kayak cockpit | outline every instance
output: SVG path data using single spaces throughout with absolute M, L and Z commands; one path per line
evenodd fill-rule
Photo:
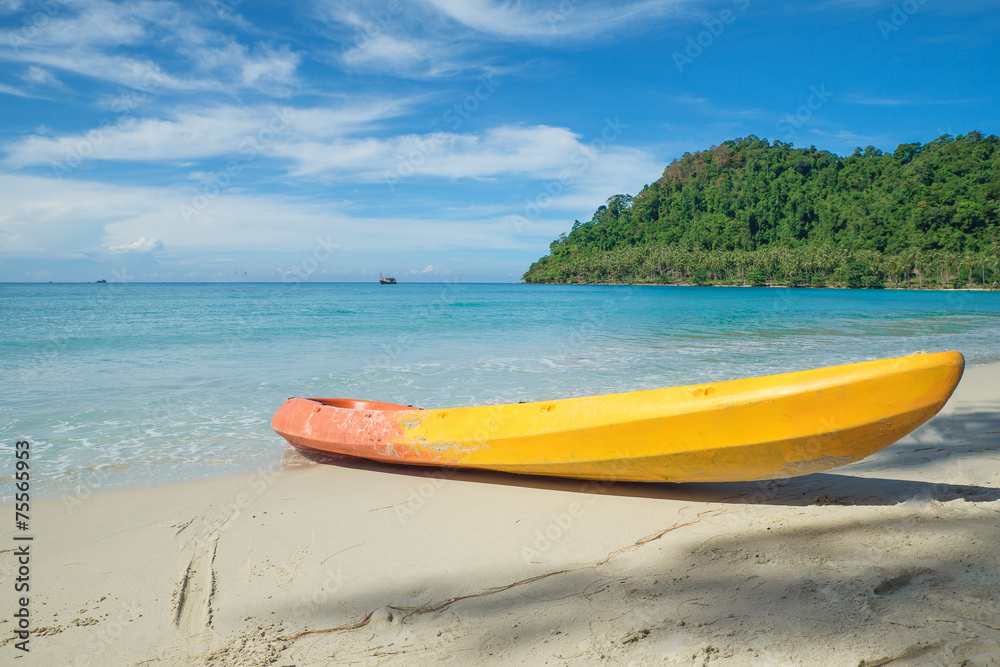
M 305 400 L 313 401 L 320 404 L 340 408 L 358 410 L 403 411 L 410 410 L 420 410 L 412 406 L 358 399 L 344 398 L 309 398 Z

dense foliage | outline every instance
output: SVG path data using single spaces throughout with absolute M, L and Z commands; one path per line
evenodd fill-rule
M 851 287 L 972 285 L 997 282 L 1000 222 L 1000 139 L 975 132 L 956 137 L 945 135 L 927 144 L 902 144 L 890 155 L 870 146 L 844 158 L 815 148 L 794 149 L 790 144 L 748 136 L 672 161 L 661 178 L 634 196 L 614 195 L 586 223 L 577 222 L 549 246 L 552 253 L 534 263 L 523 277 L 526 282 L 614 282 L 722 284 L 842 285 Z

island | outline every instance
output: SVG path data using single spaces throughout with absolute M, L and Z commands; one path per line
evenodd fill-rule
M 751 136 L 734 139 L 697 153 L 687 153 L 667 166 L 661 177 L 634 196 L 616 193 L 585 222 L 578 221 L 550 244 L 550 253 L 532 264 L 522 279 L 529 283 L 724 285 L 875 288 L 996 288 L 1000 279 L 1000 153 L 997 136 L 972 132 L 958 136 L 944 135 L 928 143 L 901 144 L 891 154 L 869 146 L 844 157 L 813 147 L 796 149 L 790 144 Z

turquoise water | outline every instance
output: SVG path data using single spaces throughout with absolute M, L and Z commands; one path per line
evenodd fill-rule
M 442 284 L 6 284 L 0 285 L 1 454 L 10 462 L 15 439 L 33 440 L 33 491 L 49 496 L 122 484 L 146 484 L 249 471 L 281 462 L 288 448 L 268 427 L 272 412 L 289 396 L 335 396 L 364 398 L 429 407 L 537 400 L 739 378 L 928 351 L 961 350 L 971 365 L 1000 362 L 1000 293 L 701 288 Z M 10 466 L 4 466 L 3 498 L 10 498 Z

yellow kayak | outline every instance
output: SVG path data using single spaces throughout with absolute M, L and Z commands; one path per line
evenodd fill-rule
M 809 474 L 841 466 L 881 450 L 924 423 L 943 407 L 963 375 L 964 357 L 955 351 L 880 360 L 742 380 L 519 404 L 420 410 L 409 406 L 352 399 L 291 398 L 282 405 L 272 418 L 272 428 L 296 448 L 397 463 L 496 470 L 517 473 L 633 481 L 712 482 L 770 479 Z

